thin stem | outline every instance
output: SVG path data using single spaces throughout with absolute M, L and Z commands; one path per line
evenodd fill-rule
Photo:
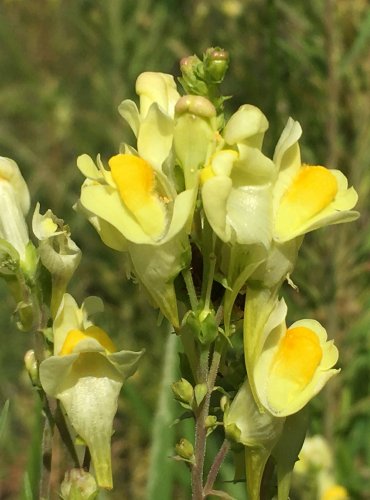
M 53 424 L 49 417 L 45 415 L 44 420 L 44 425 L 42 439 L 42 473 L 39 479 L 39 491 L 40 499 L 46 500 L 50 498 L 50 481 L 52 462 Z
M 195 448 L 194 450 L 195 462 L 192 468 L 192 500 L 203 500 L 203 474 L 206 445 L 206 433 L 205 420 L 208 414 L 209 405 L 207 404 L 208 386 L 207 389 L 207 393 L 200 405 L 195 412 Z M 200 354 L 198 372 L 198 383 L 207 383 L 208 375 L 209 348 L 203 348 Z
M 214 251 L 216 241 L 216 237 L 206 217 L 204 215 L 203 220 L 202 247 L 203 263 L 202 295 L 203 300 L 204 298 L 204 308 L 209 310 L 211 299 L 211 295 L 213 282 L 216 263 L 216 258 Z
M 208 359 L 205 366 L 205 356 L 201 357 L 200 370 L 199 372 L 202 376 L 203 382 L 207 383 L 207 392 L 200 406 L 195 414 L 196 423 L 195 434 L 195 463 L 192 469 L 192 488 L 193 492 L 192 497 L 193 500 L 203 500 L 205 497 L 203 490 L 203 481 L 204 465 L 206 446 L 207 430 L 205 426 L 205 421 L 209 413 L 210 402 L 216 379 L 223 348 L 225 343 L 222 339 L 216 343 L 210 367 L 208 371 Z
M 216 479 L 222 463 L 230 448 L 230 444 L 228 440 L 225 439 L 222 445 L 215 458 L 208 475 L 206 483 L 204 489 L 204 495 L 206 496 L 210 494 L 213 488 L 214 483 Z
M 182 272 L 189 298 L 191 307 L 193 311 L 196 311 L 198 307 L 198 301 L 191 272 L 189 268 L 185 268 Z
M 213 281 L 216 263 L 216 257 L 213 253 L 209 255 L 209 270 L 207 280 L 207 284 L 205 296 L 204 307 L 206 310 L 210 308 L 211 296 Z
M 82 466 L 83 469 L 87 471 L 89 471 L 91 463 L 91 456 L 90 451 L 88 447 L 86 447 L 85 450 Z

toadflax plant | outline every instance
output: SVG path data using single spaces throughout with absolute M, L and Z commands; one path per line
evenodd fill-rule
M 226 492 L 216 489 L 215 482 L 226 453 L 233 453 L 244 469 L 242 477 L 250 500 L 265 498 L 277 487 L 277 499 L 288 500 L 291 473 L 303 442 L 308 422 L 304 407 L 339 370 L 335 368 L 339 353 L 323 326 L 313 319 L 303 319 L 287 326 L 288 311 L 280 290 L 293 271 L 305 233 L 324 226 L 355 220 L 357 195 L 341 172 L 324 166 L 302 164 L 298 142 L 302 132 L 299 123 L 289 118 L 271 159 L 263 151 L 264 134 L 268 131 L 268 120 L 257 107 L 246 103 L 227 119 L 224 112 L 225 98 L 219 91 L 229 63 L 227 51 L 210 47 L 201 59 L 194 55 L 180 61 L 182 93 L 171 74 L 143 72 L 135 83 L 139 103 L 124 99 L 118 110 L 137 138 L 134 144 L 123 143 L 107 158 L 80 155 L 76 164 L 85 178 L 75 209 L 93 225 L 104 244 L 121 254 L 126 269 L 145 290 L 152 305 L 158 309 L 180 339 L 186 362 L 181 365 L 181 378 L 172 385 L 173 396 L 185 410 L 184 416 L 194 420 L 194 442 L 182 438 L 175 448 L 177 460 L 184 461 L 190 470 L 193 500 L 214 496 L 231 498 Z M 37 244 L 30 242 L 24 216 L 29 206 L 28 191 L 13 160 L 0 159 L 0 201 L 14 219 L 4 219 L 0 210 L 1 272 L 18 304 L 17 308 L 20 327 L 33 331 L 37 340 L 35 350 L 27 354 L 27 368 L 41 396 L 51 429 L 57 428 L 69 447 L 75 468 L 83 466 L 74 450 L 73 438 L 77 435 L 89 450 L 97 488 L 113 488 L 110 442 L 119 393 L 125 379 L 134 373 L 143 353 L 119 350 L 105 331 L 91 321 L 90 315 L 103 307 L 99 298 L 87 298 L 80 307 L 66 289 L 82 255 L 64 222 L 49 211 L 42 215 L 37 204 L 32 225 Z M 61 489 L 63 498 L 94 498 L 89 485 L 86 495 L 76 486 L 81 474 L 68 472 Z M 205 467 L 206 445 L 215 429 L 224 439 L 208 471 Z M 91 460 L 85 459 L 82 463 L 87 470 Z

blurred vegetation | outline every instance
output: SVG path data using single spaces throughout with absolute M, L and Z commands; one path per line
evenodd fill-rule
M 82 179 L 75 166 L 76 157 L 82 153 L 109 155 L 115 152 L 120 141 L 132 137 L 115 110 L 123 98 L 133 97 L 136 76 L 146 69 L 178 74 L 178 59 L 216 44 L 230 51 L 231 65 L 223 93 L 235 96 L 228 104 L 230 113 L 245 102 L 259 106 L 270 120 L 266 149 L 270 154 L 289 115 L 301 122 L 304 133 L 301 143 L 303 161 L 342 169 L 359 192 L 361 219 L 354 224 L 321 230 L 308 237 L 293 279 L 300 291 L 287 290 L 291 322 L 299 317 L 314 317 L 323 322 L 340 347 L 342 372 L 312 405 L 312 432 L 325 434 L 334 450 L 337 481 L 347 487 L 353 499 L 370 499 L 370 296 L 369 292 L 370 210 L 370 7 L 367 0 L 185 0 L 181 3 L 174 0 L 0 0 L 0 154 L 15 159 L 22 169 L 35 202 L 39 199 L 43 210 L 50 208 L 71 226 L 73 237 L 83 251 L 83 260 L 71 290 L 80 302 L 90 294 L 100 294 L 107 306 L 102 322 L 122 347 L 136 349 L 145 346 L 148 353 L 140 371 L 122 393 L 113 447 L 116 491 L 100 498 L 145 498 L 153 416 L 159 394 L 166 328 L 157 326 L 157 315 L 147 306 L 146 299 L 134 285 L 125 281 L 120 256 L 101 245 L 95 232 L 72 210 Z M 7 399 L 11 400 L 6 432 L 0 444 L 0 499 L 21 499 L 21 491 L 32 490 L 35 464 L 30 451 L 30 438 L 39 432 L 33 416 L 36 402 L 22 367 L 23 352 L 31 347 L 29 338 L 17 332 L 11 320 L 13 306 L 0 284 L 0 411 Z M 166 490 L 158 500 L 189 498 L 184 466 L 175 463 Z M 174 434 L 184 435 L 190 430 L 175 427 Z M 232 479 L 227 464 L 223 479 Z M 241 490 L 234 489 L 234 495 L 242 499 Z M 304 498 L 298 490 L 291 498 Z M 23 482 L 28 463 L 29 475 Z

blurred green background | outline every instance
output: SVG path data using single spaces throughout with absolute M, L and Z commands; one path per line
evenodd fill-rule
M 324 229 L 308 236 L 293 278 L 300 291 L 285 290 L 290 307 L 289 323 L 304 316 L 321 320 L 340 348 L 342 372 L 312 404 L 311 433 L 321 433 L 328 439 L 335 457 L 335 474 L 354 499 L 370 499 L 370 309 L 369 278 L 370 224 L 370 6 L 367 0 L 187 0 L 0 0 L 0 155 L 16 159 L 29 185 L 34 205 L 39 200 L 43 211 L 50 208 L 70 225 L 73 237 L 83 252 L 83 260 L 70 290 L 80 302 L 88 295 L 99 294 L 106 303 L 106 312 L 101 320 L 120 346 L 134 350 L 146 346 L 147 354 L 138 374 L 126 385 L 121 398 L 113 446 L 116 491 L 100 498 L 146 499 L 153 421 L 161 386 L 163 357 L 166 350 L 171 377 L 177 377 L 174 340 L 166 345 L 167 328 L 157 326 L 157 318 L 139 289 L 125 280 L 120 256 L 102 245 L 93 229 L 72 210 L 82 179 L 76 167 L 76 157 L 81 153 L 111 155 L 121 142 L 133 139 L 116 110 L 122 99 L 134 96 L 134 80 L 144 70 L 178 73 L 179 58 L 194 53 L 200 54 L 209 46 L 219 45 L 230 51 L 231 63 L 223 93 L 234 97 L 228 104 L 229 115 L 245 102 L 259 106 L 271 121 L 264 148 L 270 155 L 289 115 L 300 121 L 304 132 L 301 144 L 303 161 L 341 169 L 359 192 L 361 219 L 353 224 Z M 5 400 L 10 398 L 10 413 L 0 452 L 0 499 L 24 498 L 24 472 L 28 469 L 31 489 L 37 474 L 37 461 L 32 458 L 40 431 L 34 414 L 38 406 L 23 367 L 23 354 L 31 345 L 31 339 L 16 331 L 11 319 L 14 306 L 0 283 L 0 410 Z M 163 461 L 162 490 L 151 494 L 151 500 L 190 499 L 185 467 L 166 458 L 172 453 L 169 441 L 192 431 L 186 427 L 172 426 Z M 169 422 L 181 412 L 167 400 Z M 291 498 L 307 499 L 305 490 L 297 491 Z M 232 479 L 232 471 L 227 464 L 222 479 Z M 242 487 L 229 490 L 243 500 Z M 165 404 L 169 393 L 162 393 Z

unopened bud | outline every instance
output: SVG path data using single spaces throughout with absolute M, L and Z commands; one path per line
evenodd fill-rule
M 40 385 L 39 378 L 38 365 L 36 357 L 34 350 L 30 350 L 25 353 L 24 359 L 25 367 L 28 373 L 32 383 L 34 386 Z
M 179 442 L 176 444 L 175 449 L 177 454 L 183 459 L 191 461 L 194 457 L 194 450 L 193 446 L 187 439 L 183 438 L 181 438 Z
M 173 392 L 176 399 L 182 402 L 187 403 L 191 405 L 193 400 L 194 395 L 194 391 L 192 386 L 186 379 L 182 378 L 180 380 L 174 383 L 173 383 L 171 387 Z
M 74 468 L 67 472 L 61 485 L 60 493 L 63 500 L 92 500 L 96 498 L 98 493 L 98 488 L 94 477 L 88 472 L 83 469 Z
M 211 118 L 216 116 L 216 110 L 214 106 L 207 98 L 197 95 L 185 95 L 180 98 L 177 102 L 175 108 L 175 112 L 177 116 L 179 116 L 185 113 L 189 113 L 198 116 L 202 118 Z
M 202 384 L 197 384 L 194 389 L 195 401 L 196 399 L 197 406 L 201 406 L 200 405 L 204 399 L 207 393 L 207 384 L 205 383 L 200 383 Z
M 222 412 L 225 412 L 227 410 L 230 405 L 230 400 L 228 396 L 224 395 L 223 395 L 220 400 L 220 407 Z
M 224 78 L 226 72 L 228 68 L 229 60 L 229 56 L 228 52 L 223 49 L 219 48 L 208 48 L 204 56 L 204 68 L 206 79 L 211 81 L 213 83 L 220 83 Z
M 208 415 L 205 420 L 205 427 L 207 430 L 207 435 L 214 431 L 218 424 L 217 419 L 218 418 L 214 415 Z
M 190 55 L 192 56 L 183 57 L 180 61 L 180 69 L 184 77 L 187 76 L 192 76 L 195 68 L 201 63 L 200 59 L 195 55 Z
M 203 345 L 207 345 L 213 342 L 217 338 L 218 334 L 218 328 L 217 323 L 214 312 L 208 309 L 200 311 L 198 314 L 192 312 L 187 316 L 186 321 L 187 326 L 189 327 L 194 337 L 198 339 Z

